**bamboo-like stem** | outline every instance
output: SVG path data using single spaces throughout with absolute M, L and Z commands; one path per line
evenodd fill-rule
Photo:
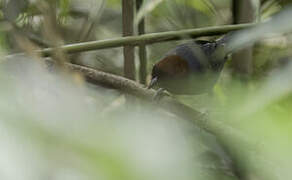
M 146 48 L 145 44 L 141 44 L 140 46 L 139 44 L 139 58 L 140 62 L 139 69 L 139 79 L 141 84 L 146 84 L 147 68 L 147 55 Z M 138 25 L 138 34 L 141 35 L 145 34 L 145 18 L 142 18 Z M 143 3 L 143 0 L 136 0 L 136 5 L 137 13 L 140 10 Z
M 124 37 L 129 36 L 133 36 L 134 34 L 134 0 L 122 0 L 122 16 L 123 22 L 122 27 L 123 25 L 123 35 Z M 135 69 L 135 61 L 134 50 L 134 46 L 133 46 L 126 44 L 125 44 L 123 53 L 124 55 L 124 76 L 130 79 L 135 79 L 136 72 Z
M 139 36 L 133 36 L 117 38 L 113 39 L 93 41 L 80 43 L 70 44 L 58 47 L 62 50 L 68 53 L 74 53 L 87 51 L 94 50 L 121 47 L 125 45 L 131 45 L 136 46 L 142 44 L 149 44 L 162 42 L 183 39 L 192 38 L 196 38 L 202 36 L 206 36 L 221 35 L 226 33 L 232 31 L 248 28 L 255 26 L 255 24 L 253 23 L 251 24 L 226 25 L 220 26 L 211 27 L 192 29 L 182 30 L 176 31 L 172 31 L 156 33 L 152 33 Z M 54 49 L 55 48 L 46 48 L 37 52 L 44 56 L 50 56 Z
M 252 0 L 233 0 L 233 23 L 235 24 L 256 22 L 256 16 L 257 12 L 254 1 Z M 248 47 L 234 53 L 232 56 L 232 65 L 234 73 L 239 74 L 243 79 L 247 79 L 245 78 L 252 73 L 253 49 L 252 47 Z

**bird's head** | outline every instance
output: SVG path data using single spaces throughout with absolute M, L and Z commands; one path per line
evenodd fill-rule
M 152 72 L 151 76 L 152 74 L 151 80 L 148 86 L 148 88 L 151 88 L 156 85 L 159 85 L 161 82 L 170 81 L 173 79 L 181 78 L 182 77 L 187 76 L 187 75 L 189 71 L 189 66 L 186 60 L 177 55 L 169 55 L 171 56 L 167 56 L 153 66 Z

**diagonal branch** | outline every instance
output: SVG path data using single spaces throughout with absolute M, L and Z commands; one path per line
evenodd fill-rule
M 104 86 L 109 88 L 116 89 L 122 92 L 136 97 L 146 101 L 156 103 L 164 109 L 173 113 L 180 117 L 181 117 L 189 121 L 193 121 L 201 127 L 204 127 L 206 115 L 183 104 L 179 102 L 168 96 L 164 96 L 159 102 L 153 101 L 153 98 L 155 94 L 155 90 L 151 89 L 147 89 L 145 86 L 134 81 L 120 76 L 104 72 L 98 70 L 83 66 L 69 63 L 65 63 L 65 66 L 69 69 L 81 73 L 85 77 L 87 81 L 93 84 Z M 56 65 L 54 61 L 46 58 L 46 62 L 50 67 L 54 67 Z M 212 133 L 212 130 L 206 127 L 204 129 Z
M 132 95 L 147 101 L 152 101 L 155 94 L 155 90 L 145 88 L 145 86 L 134 81 L 123 77 L 108 73 L 107 73 L 86 67 L 78 65 L 72 64 L 67 63 L 66 66 L 71 70 L 79 72 L 84 75 L 86 79 L 90 82 L 98 85 L 102 85 L 110 88 L 117 89 L 124 93 Z M 204 123 L 205 115 L 183 104 L 182 104 L 170 97 L 164 96 L 160 102 L 156 102 L 165 109 L 172 112 L 180 117 L 191 121 L 195 121 L 196 124 L 201 124 L 200 126 L 202 127 Z
M 157 103 L 160 107 L 188 121 L 195 123 L 199 127 L 213 134 L 224 134 L 226 129 L 224 125 L 218 121 L 213 121 L 207 120 L 206 114 L 200 112 L 188 106 L 183 104 L 172 98 L 168 96 L 164 96 L 159 102 L 153 102 L 153 98 L 155 94 L 155 90 L 151 89 L 147 89 L 145 86 L 134 81 L 120 76 L 104 72 L 87 67 L 74 64 L 66 63 L 65 66 L 71 70 L 76 71 L 82 74 L 86 79 L 88 81 L 94 84 L 100 85 L 111 88 L 116 89 L 124 93 L 132 95 L 149 102 Z M 47 62 L 51 63 L 54 61 L 49 60 Z M 232 133 L 229 130 L 228 133 Z
M 207 115 L 200 112 L 188 106 L 181 103 L 170 97 L 166 96 L 162 98 L 159 102 L 153 102 L 153 97 L 155 94 L 155 90 L 145 88 L 145 86 L 134 81 L 123 77 L 82 66 L 68 63 L 65 63 L 65 66 L 71 70 L 76 71 L 82 74 L 86 79 L 88 81 L 94 84 L 106 86 L 107 87 L 116 89 L 120 91 L 137 97 L 146 101 L 152 102 L 161 108 L 176 115 L 177 116 L 194 124 L 198 127 L 212 134 L 216 137 L 218 141 L 226 151 L 231 159 L 234 167 L 233 172 L 236 177 L 241 180 L 240 174 L 244 171 L 244 167 L 242 167 L 242 160 L 238 159 L 244 151 L 239 147 L 245 147 L 244 152 L 254 152 L 257 146 L 257 142 L 248 138 L 245 134 L 236 129 L 235 129 L 220 121 L 208 119 Z M 54 62 L 51 60 L 47 60 L 48 64 L 54 65 Z

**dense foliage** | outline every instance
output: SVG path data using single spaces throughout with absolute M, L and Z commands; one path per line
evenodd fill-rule
M 183 103 L 208 115 L 208 121 L 220 122 L 227 131 L 213 135 L 158 107 L 157 103 L 146 103 L 137 99 L 133 100 L 116 90 L 87 83 L 81 74 L 69 72 L 62 67 L 63 62 L 79 64 L 119 75 L 123 75 L 123 47 L 70 54 L 56 51 L 51 58 L 60 63 L 60 68 L 56 70 L 44 68 L 43 59 L 34 54 L 35 50 L 50 47 L 57 47 L 61 45 L 120 37 L 122 33 L 122 21 L 121 0 L 1 0 L 0 5 L 0 42 L 2 63 L 0 73 L 0 112 L 0 178 L 5 179 L 128 179 L 257 179 L 288 179 L 292 178 L 291 169 L 291 124 L 292 90 L 291 37 L 292 27 L 291 23 L 292 9 L 289 5 L 289 0 L 262 0 L 257 13 L 257 21 L 260 25 L 238 32 L 229 48 L 239 49 L 252 46 L 252 72 L 243 76 L 233 69 L 231 56 L 213 91 L 212 95 L 180 96 L 174 98 Z M 233 22 L 231 0 L 145 0 L 140 12 L 136 12 L 136 24 L 141 18 L 146 17 L 146 33 L 159 32 L 228 24 Z M 176 45 L 189 40 L 182 40 L 147 45 L 148 72 L 164 53 Z M 7 55 L 25 51 L 26 54 L 7 59 Z M 200 39 L 211 39 L 215 37 L 203 37 Z M 138 70 L 139 62 L 136 57 L 136 65 Z

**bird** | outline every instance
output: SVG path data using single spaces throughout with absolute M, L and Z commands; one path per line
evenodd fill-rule
M 200 40 L 195 40 L 179 45 L 172 49 L 168 52 L 153 66 L 151 76 L 151 80 L 148 86 L 148 89 L 152 88 L 156 86 L 159 87 L 159 92 L 166 90 L 171 94 L 180 95 L 194 95 L 212 92 L 213 88 L 217 81 L 226 61 L 230 53 L 225 51 L 225 47 L 231 36 L 228 34 L 214 41 Z

